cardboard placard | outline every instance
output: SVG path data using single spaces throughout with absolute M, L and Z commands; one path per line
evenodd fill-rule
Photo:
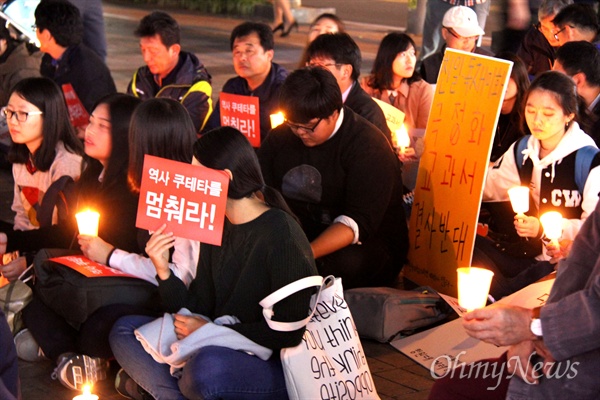
M 71 84 L 63 84 L 62 89 L 64 96 L 68 109 L 69 116 L 71 123 L 75 128 L 84 127 L 88 126 L 89 120 L 89 114 L 83 105 L 76 93 Z
M 373 99 L 379 106 L 382 110 L 385 116 L 388 127 L 391 132 L 395 132 L 400 129 L 404 121 L 405 117 L 405 113 L 400 110 L 392 105 L 379 99 L 373 98 Z
M 208 168 L 146 155 L 144 159 L 143 171 L 136 224 L 138 228 L 154 231 L 163 224 L 167 224 L 166 232 L 172 232 L 176 236 L 215 245 L 221 245 L 224 222 L 229 176 L 223 171 L 219 171 Z
M 87 277 L 93 278 L 98 277 L 125 277 L 138 278 L 135 276 L 93 261 L 82 255 L 73 255 L 71 256 L 66 256 L 50 258 L 49 260 L 62 264 L 82 274 Z
M 446 49 L 437 84 L 426 130 L 424 152 L 421 156 L 415 189 L 415 195 L 409 227 L 409 263 L 404 269 L 406 277 L 421 285 L 431 286 L 438 291 L 457 297 L 457 268 L 470 266 L 484 181 L 488 166 L 492 143 L 504 95 L 504 89 L 509 79 L 512 62 L 451 49 Z
M 450 368 L 456 367 L 462 363 L 471 363 L 479 360 L 499 357 L 508 347 L 498 347 L 468 336 L 462 325 L 462 319 L 459 318 L 445 324 L 414 335 L 392 341 L 391 345 L 438 376 L 444 376 Z M 545 304 L 555 279 L 549 279 L 528 286 L 517 292 L 498 301 L 500 303 L 528 308 L 540 307 Z
M 252 96 L 247 96 L 231 94 L 221 92 L 219 99 L 220 107 L 221 125 L 234 127 L 244 134 L 248 139 L 252 146 L 256 148 L 260 147 L 260 125 L 259 102 L 258 97 Z

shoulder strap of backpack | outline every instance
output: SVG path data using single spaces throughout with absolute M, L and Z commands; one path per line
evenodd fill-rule
M 600 150 L 593 146 L 586 146 L 577 150 L 575 162 L 575 181 L 580 192 L 583 193 L 584 187 L 591 169 L 600 164 Z
M 525 135 L 519 139 L 515 144 L 514 149 L 514 156 L 516 165 L 520 176 L 521 184 L 525 186 L 529 186 L 531 181 L 533 168 L 533 164 L 529 158 L 523 165 L 524 154 L 521 152 L 526 149 L 528 141 L 531 135 Z
M 74 203 L 74 182 L 71 176 L 66 175 L 53 182 L 47 190 L 37 212 L 37 217 L 40 227 L 52 226 L 52 217 L 55 207 L 58 207 L 59 213 L 59 218 L 62 219 L 69 214 Z

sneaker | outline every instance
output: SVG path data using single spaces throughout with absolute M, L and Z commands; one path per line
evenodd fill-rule
M 118 393 L 122 396 L 129 399 L 140 400 L 150 400 L 154 398 L 136 383 L 127 373 L 122 367 L 117 373 L 115 379 L 115 388 Z
M 40 361 L 46 358 L 41 348 L 28 329 L 25 328 L 17 333 L 14 338 L 14 341 L 18 357 L 25 361 L 33 362 Z
M 107 360 L 74 353 L 66 353 L 59 357 L 58 365 L 52 374 L 52 379 L 58 379 L 61 384 L 66 387 L 73 390 L 82 391 L 84 384 L 94 384 L 98 381 L 106 379 L 109 364 Z

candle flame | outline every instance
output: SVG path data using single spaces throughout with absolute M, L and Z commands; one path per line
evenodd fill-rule
M 393 138 L 395 148 L 396 147 L 405 148 L 410 146 L 410 138 L 406 127 L 403 123 L 400 128 L 401 129 L 396 130 L 395 134 Z
M 273 129 L 282 124 L 285 120 L 285 118 L 282 112 L 281 111 L 270 115 L 271 127 Z

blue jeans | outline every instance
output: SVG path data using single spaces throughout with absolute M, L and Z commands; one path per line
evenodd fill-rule
M 154 319 L 152 317 L 140 316 L 128 316 L 120 319 L 114 326 L 110 336 L 110 343 L 117 361 L 133 379 L 156 399 L 274 399 L 287 399 L 287 392 L 281 363 L 277 355 L 266 361 L 242 352 L 222 347 L 210 346 L 203 348 L 187 361 L 179 380 L 171 376 L 168 364 L 159 364 L 145 351 L 134 335 L 134 330 Z
M 454 7 L 443 0 L 427 0 L 425 21 L 424 22 L 422 47 L 420 57 L 422 60 L 428 55 L 433 54 L 442 48 L 442 39 L 441 34 L 442 22 L 444 15 L 448 9 Z M 469 8 L 473 9 L 477 15 L 478 23 L 481 28 L 485 29 L 486 22 L 489 12 L 490 4 L 492 0 L 486 0 L 485 3 L 475 5 Z

